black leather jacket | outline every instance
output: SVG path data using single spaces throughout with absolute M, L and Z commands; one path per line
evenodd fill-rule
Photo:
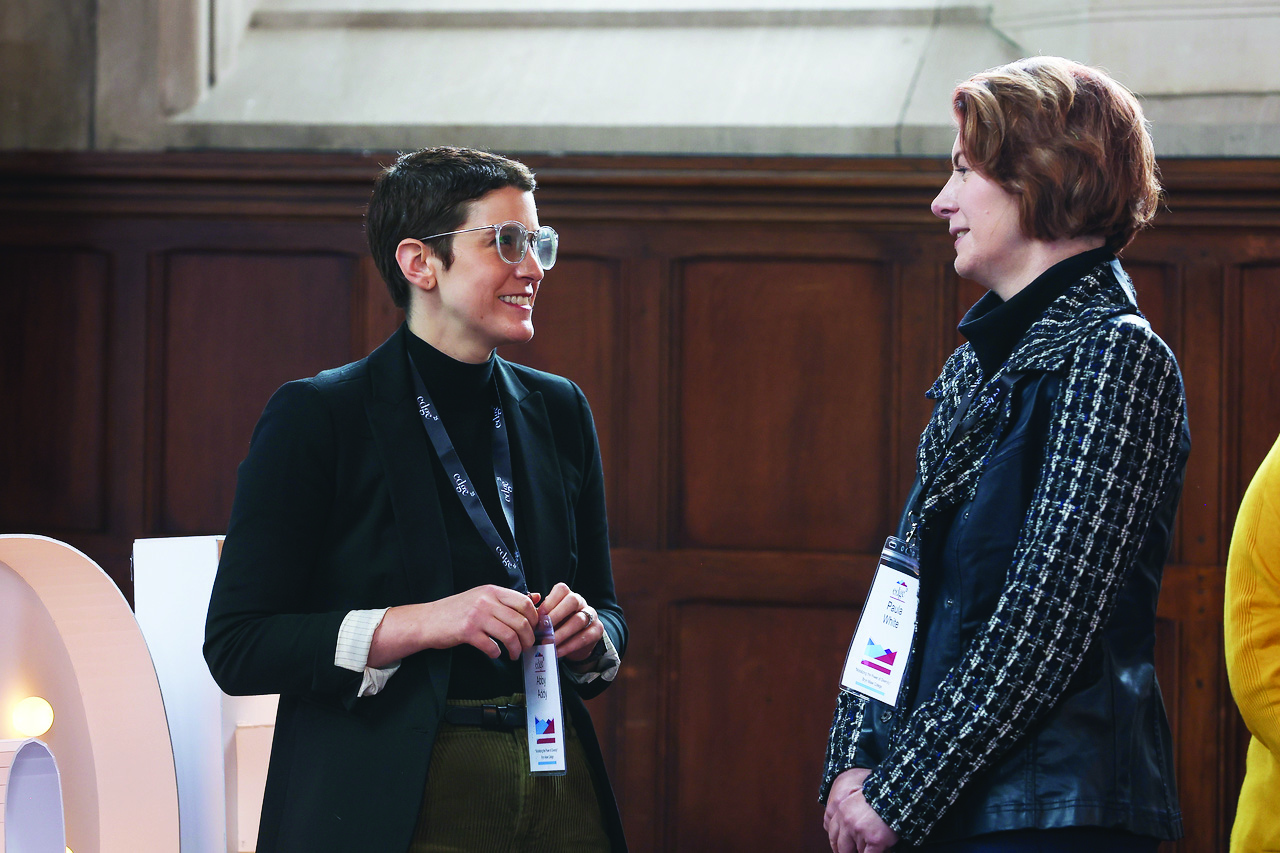
M 1155 617 L 1163 562 L 1168 551 L 1189 441 L 1184 420 L 1178 479 L 1157 510 L 1141 555 L 1120 592 L 1111 618 L 1086 652 L 1062 699 L 1014 748 L 969 782 L 928 836 L 933 841 L 1029 827 L 1101 826 L 1123 828 L 1142 835 L 1176 839 L 1182 832 L 1175 786 L 1171 735 L 1154 670 Z M 920 626 L 905 713 L 932 694 L 995 609 L 1040 470 L 1048 414 L 1059 389 L 1058 377 L 1048 373 L 1019 377 L 1012 387 L 1014 401 L 1010 429 L 993 450 L 974 499 L 960 504 L 934 523 L 933 545 L 922 561 L 938 567 L 922 578 Z M 875 764 L 886 754 L 894 718 L 888 707 L 875 702 L 877 712 L 864 715 L 864 744 Z
M 1124 362 L 1148 342 L 1163 345 L 1117 293 L 1123 274 L 1117 265 L 1100 269 L 1046 315 L 1027 343 L 991 381 L 979 380 L 971 355 L 961 351 L 932 391 L 939 403 L 920 450 L 926 488 L 917 483 L 899 537 L 928 495 L 951 494 L 922 513 L 921 602 L 905 693 L 897 709 L 842 693 L 829 745 L 823 796 L 834 777 L 851 766 L 874 768 L 863 790 L 869 803 L 903 838 L 919 844 L 1016 829 L 1098 825 L 1171 840 L 1183 834 L 1174 779 L 1170 732 L 1154 671 L 1155 614 L 1160 582 L 1190 443 L 1176 366 L 1165 366 L 1158 392 L 1147 393 L 1148 373 L 1129 371 Z M 1153 400 L 1144 424 L 1077 418 L 1071 408 L 1106 385 L 1089 385 L 1099 373 L 1114 373 L 1110 399 L 1123 401 L 1131 380 L 1137 397 Z M 1144 431 L 1139 447 L 1091 458 L 1090 430 Z M 1148 493 L 1136 500 L 1106 493 L 1108 477 L 1082 477 L 1076 468 L 1103 472 Z M 1110 349 L 1080 342 L 1095 337 Z

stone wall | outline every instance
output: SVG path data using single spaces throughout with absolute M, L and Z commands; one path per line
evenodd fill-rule
M 491 0 L 482 7 L 456 0 L 136 0 L 126 2 L 9 0 L 0 16 L 0 147 L 13 149 L 133 150 L 200 149 L 383 150 L 443 143 L 479 146 L 519 153 L 657 153 L 873 156 L 945 156 L 952 138 L 947 98 L 955 82 L 982 68 L 1028 54 L 1053 52 L 1105 67 L 1144 97 L 1161 156 L 1280 156 L 1280 96 L 1270 90 L 1280 75 L 1280 2 L 1149 3 L 1144 0 L 994 0 L 811 0 L 801 8 L 775 0 L 635 0 L 629 5 L 588 0 L 553 0 L 534 13 L 514 0 Z

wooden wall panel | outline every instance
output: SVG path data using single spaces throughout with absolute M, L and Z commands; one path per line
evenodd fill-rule
M 561 232 L 563 255 L 538 301 L 535 342 L 503 354 L 575 378 L 591 398 L 604 449 L 617 584 L 633 637 L 618 683 L 592 704 L 634 850 L 822 849 L 816 788 L 837 670 L 872 573 L 879 544 L 892 526 L 913 474 L 915 444 L 932 405 L 923 395 L 960 337 L 954 326 L 983 290 L 953 273 L 951 240 L 927 208 L 945 175 L 940 161 L 777 158 L 530 157 L 539 175 L 539 216 Z M 157 155 L 0 155 L 0 431 L 0 531 L 29 530 L 66 538 L 100 561 L 129 595 L 128 552 L 138 536 L 220 531 L 252 425 L 277 384 L 363 356 L 401 322 L 365 252 L 360 217 L 379 156 L 195 152 Z M 1163 163 L 1171 204 L 1125 253 L 1145 313 L 1178 355 L 1186 383 L 1194 444 L 1157 628 L 1157 666 L 1173 726 L 1188 838 L 1168 849 L 1186 853 L 1225 852 L 1247 737 L 1228 693 L 1221 647 L 1222 571 L 1239 495 L 1280 426 L 1280 161 Z M 761 695 L 752 689 L 766 667 L 783 672 Z
M 105 526 L 106 479 L 110 472 L 105 433 L 109 373 L 105 361 L 109 330 L 109 259 L 105 254 L 76 247 L 38 248 L 0 248 L 0 317 L 9 318 L 0 334 L 0 400 L 5 401 L 0 419 L 0 516 L 15 529 L 42 529 L 70 533 L 97 533 Z
M 1231 391 L 1228 383 L 1229 373 L 1224 362 L 1224 342 L 1231 339 L 1233 330 L 1226 328 L 1223 310 L 1223 269 L 1221 265 L 1201 262 L 1183 267 L 1181 271 L 1185 300 L 1184 312 L 1187 319 L 1178 362 L 1183 373 L 1193 450 L 1187 464 L 1179 525 L 1179 552 L 1176 558 L 1182 562 L 1204 564 L 1224 563 L 1228 541 L 1225 532 L 1229 488 L 1224 481 L 1224 463 L 1232 451 L 1228 444 L 1231 439 L 1222 415 Z
M 918 440 L 932 413 L 933 401 L 926 396 L 950 350 L 953 327 L 949 311 L 951 283 L 956 279 L 951 265 L 925 260 L 912 260 L 896 266 L 897 275 L 894 289 L 897 348 L 895 356 L 898 413 L 891 438 L 896 446 L 894 457 L 896 467 L 895 490 L 885 497 L 889 507 L 903 507 L 915 476 Z
M 1227 780 L 1231 772 L 1218 758 L 1233 748 L 1234 736 L 1222 713 L 1227 690 L 1221 624 L 1223 599 L 1220 569 L 1170 563 L 1165 569 L 1157 628 L 1156 670 L 1174 735 L 1176 770 L 1186 837 L 1174 850 L 1225 851 L 1239 779 Z
M 1179 295 L 1177 268 L 1172 265 L 1134 261 L 1124 263 L 1126 271 L 1134 282 L 1139 309 L 1151 324 L 1152 328 L 1170 347 L 1177 356 L 1181 351 L 1181 306 Z
M 284 255 L 176 252 L 165 257 L 155 299 L 162 301 L 162 348 L 152 369 L 160 374 L 157 462 L 157 530 L 165 536 L 224 532 L 235 488 L 235 466 L 248 449 L 248 438 L 269 396 L 284 382 L 348 362 L 352 346 L 351 311 L 355 262 L 343 255 Z
M 1240 443 L 1236 476 L 1242 492 L 1276 439 L 1276 425 L 1280 423 L 1280 383 L 1273 371 L 1280 362 L 1280 262 L 1246 267 L 1241 272 L 1239 313 L 1240 321 L 1238 364 L 1243 380 L 1237 409 Z
M 885 270 L 873 264 L 817 262 L 774 263 L 745 260 L 689 262 L 682 269 L 678 385 L 681 399 L 676 429 L 680 436 L 681 526 L 677 535 L 682 546 L 834 551 L 875 549 L 890 515 L 881 497 L 890 492 L 891 300 Z
M 856 626 L 857 613 L 838 608 L 689 604 L 676 606 L 671 616 L 676 634 L 673 668 L 680 686 L 672 702 L 672 729 L 679 733 L 674 746 L 671 800 L 676 806 L 667 850 L 705 853 L 753 850 L 830 851 L 816 800 L 818 771 L 831 720 L 833 687 L 837 683 L 847 641 Z M 707 654 L 710 649 L 722 649 L 724 654 Z

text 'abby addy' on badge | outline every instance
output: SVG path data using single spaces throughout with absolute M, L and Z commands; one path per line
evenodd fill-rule
M 531 774 L 536 775 L 562 775 L 567 770 L 563 723 L 563 711 L 555 647 L 549 618 L 543 616 L 535 634 L 537 645 L 523 654 L 523 668 L 526 693 L 527 732 Z
M 914 636 L 919 588 L 918 565 L 894 537 L 890 537 L 883 552 L 847 656 L 841 679 L 841 687 L 889 705 L 896 705 Z

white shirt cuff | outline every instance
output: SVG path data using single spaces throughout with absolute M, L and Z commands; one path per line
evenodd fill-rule
M 582 673 L 576 672 L 571 668 L 566 668 L 567 673 L 574 682 L 581 684 L 585 684 L 600 678 L 610 682 L 615 679 L 620 667 L 621 659 L 606 630 L 603 635 L 605 646 L 605 652 L 597 663 L 597 668 L 593 671 Z
M 381 622 L 388 608 L 368 610 L 353 610 L 347 614 L 340 626 L 335 651 L 334 664 L 340 668 L 363 673 L 362 681 L 357 693 L 358 697 L 372 696 L 383 689 L 390 678 L 399 668 L 400 662 L 385 668 L 374 668 L 367 665 L 368 657 L 374 633 Z

